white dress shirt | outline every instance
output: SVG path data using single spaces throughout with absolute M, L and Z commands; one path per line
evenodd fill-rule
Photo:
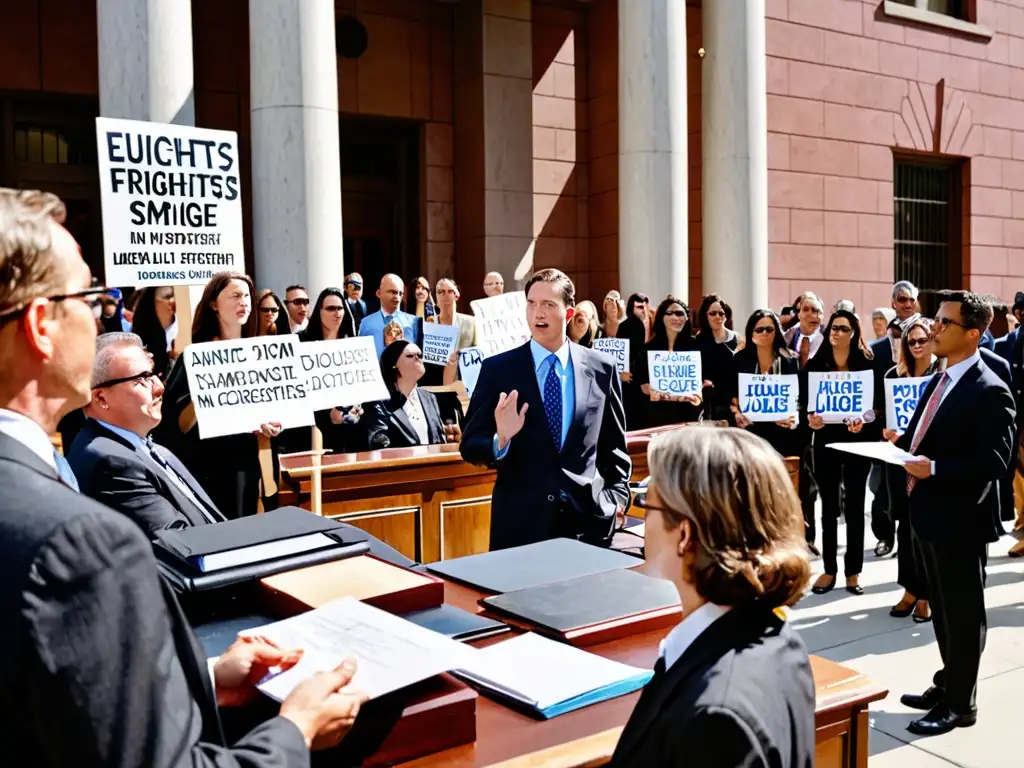
M 680 659 L 688 648 L 696 641 L 698 637 L 716 621 L 729 612 L 731 606 L 723 606 L 707 602 L 684 618 L 661 642 L 659 648 L 659 655 L 664 658 L 666 671 Z
M 35 422 L 22 414 L 9 410 L 0 408 L 0 433 L 5 434 L 21 443 L 35 454 L 50 467 L 57 471 L 57 467 L 54 455 L 54 448 L 45 430 Z
M 417 389 L 414 388 L 407 398 L 402 410 L 405 412 L 416 432 L 420 445 L 429 445 L 429 434 L 427 421 Z

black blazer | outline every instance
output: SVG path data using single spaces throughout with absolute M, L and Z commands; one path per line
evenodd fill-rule
M 932 477 L 917 482 L 909 498 L 910 518 L 914 531 L 924 540 L 956 540 L 978 543 L 995 542 L 1001 534 L 999 487 L 1005 480 L 1013 453 L 1015 406 L 1009 387 L 982 361 L 970 367 L 943 400 L 915 453 L 935 461 L 936 472 Z M 924 391 L 906 432 L 897 441 L 897 447 L 909 450 L 920 420 L 942 376 L 935 376 Z
M 668 671 L 656 676 L 645 688 L 621 736 L 610 765 L 616 768 L 638 768 L 699 765 L 703 768 L 812 768 L 815 754 L 815 688 L 807 651 L 797 632 L 764 607 L 736 607 L 703 631 Z
M 134 522 L 60 483 L 55 471 L 20 443 L 0 433 L 0 585 L 0 615 L 6 618 L 0 637 L 0 739 L 17 746 L 20 764 L 43 768 L 63 766 L 156 766 L 202 768 L 306 768 L 310 756 L 298 728 L 280 716 L 266 721 L 229 746 L 224 736 L 206 663 L 170 586 L 160 577 L 150 543 Z
M 469 408 L 461 445 L 462 458 L 474 464 L 496 468 L 497 476 L 491 502 L 490 550 L 522 545 L 566 535 L 600 545 L 610 544 L 617 506 L 628 506 L 631 463 L 626 447 L 622 395 L 616 366 L 608 356 L 570 343 L 575 393 L 575 410 L 569 431 L 560 453 L 551 439 L 529 342 L 519 347 L 484 360 Z M 508 452 L 501 461 L 494 460 L 495 410 L 500 394 L 517 390 L 520 405 L 529 404 L 522 431 L 510 441 Z
M 199 509 L 143 447 L 137 448 L 121 437 L 90 418 L 78 435 L 66 457 L 78 480 L 82 492 L 131 518 L 152 540 L 158 531 L 207 524 L 209 517 L 218 522 L 225 519 L 197 480 L 171 452 L 154 443 L 154 449 L 174 470 L 204 508 Z
M 793 429 L 782 427 L 772 422 L 758 422 L 750 424 L 748 431 L 765 439 L 782 456 L 798 455 L 806 444 L 808 437 L 802 411 L 797 420 L 797 427 Z M 730 374 L 716 387 L 721 386 L 719 397 L 727 406 L 731 405 L 733 399 L 738 397 L 738 377 L 740 373 L 754 374 L 757 369 L 758 361 L 756 348 L 745 347 L 734 354 L 730 362 Z M 780 373 L 784 375 L 799 375 L 799 358 L 788 353 L 780 356 Z M 715 418 L 726 419 L 731 425 L 735 426 L 735 417 L 730 407 L 716 409 Z
M 407 398 L 396 392 L 390 401 L 368 403 L 362 420 L 365 424 L 369 449 L 410 447 L 420 445 L 419 437 L 411 422 L 403 409 Z M 446 442 L 444 428 L 436 398 L 434 394 L 421 388 L 417 388 L 418 393 L 427 423 L 429 445 L 442 444 Z

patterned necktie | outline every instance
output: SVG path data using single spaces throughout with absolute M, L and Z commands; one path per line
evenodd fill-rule
M 80 488 L 74 473 L 66 459 L 54 449 L 54 457 L 58 474 L 61 481 L 70 488 L 76 492 L 80 492 Z
M 950 379 L 947 373 L 943 373 L 937 386 L 933 393 L 917 426 L 910 448 L 910 453 L 915 454 L 933 419 L 941 401 L 943 393 Z M 908 497 L 919 480 L 908 473 L 906 489 Z
M 810 339 L 806 336 L 802 336 L 799 345 L 799 365 L 802 370 L 805 367 L 809 358 L 810 348 Z
M 556 448 L 561 450 L 562 434 L 562 402 L 561 381 L 557 369 L 560 364 L 556 355 L 552 354 L 549 358 L 550 365 L 544 386 L 544 406 L 550 432 Z

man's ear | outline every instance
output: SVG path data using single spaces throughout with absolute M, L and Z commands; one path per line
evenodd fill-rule
M 575 314 L 575 307 L 567 307 L 565 320 L 567 324 L 572 318 Z
M 685 556 L 688 549 L 692 548 L 693 540 L 693 535 L 692 524 L 690 520 L 684 518 L 679 524 L 680 539 L 678 543 L 678 554 L 681 558 Z
M 26 340 L 33 351 L 43 358 L 48 360 L 53 357 L 55 349 L 52 334 L 58 326 L 57 321 L 48 315 L 47 309 L 49 302 L 44 299 L 34 299 L 23 312 L 23 318 Z

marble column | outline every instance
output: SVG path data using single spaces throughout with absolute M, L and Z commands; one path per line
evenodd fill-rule
M 685 0 L 618 0 L 619 113 L 619 259 L 620 287 L 623 293 L 646 292 L 655 302 L 670 292 L 685 300 L 688 294 L 688 153 Z
M 703 232 L 702 281 L 703 293 L 719 293 L 733 306 L 736 328 L 742 328 L 753 309 L 768 307 L 768 240 L 765 10 L 763 0 L 717 0 L 703 5 L 702 118 L 702 222 Z
M 191 126 L 195 123 L 191 3 L 178 0 L 97 0 L 100 115 L 106 117 L 132 119 Z
M 251 92 L 251 140 L 254 262 L 257 286 L 275 290 L 280 296 L 288 284 L 305 284 L 312 295 L 327 286 L 343 286 L 343 261 L 340 158 L 338 112 L 338 86 L 334 0 L 249 0 Z

